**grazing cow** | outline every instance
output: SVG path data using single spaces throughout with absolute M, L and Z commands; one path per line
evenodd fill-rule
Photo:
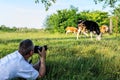
M 109 29 L 107 25 L 102 25 L 100 28 L 101 33 L 106 33 L 110 30 Z
M 97 35 L 96 40 L 101 40 L 101 35 L 99 27 L 97 23 L 93 21 L 85 20 L 86 21 L 80 20 L 79 19 L 78 26 L 77 38 L 78 40 L 79 34 L 80 32 L 86 35 L 87 36 L 88 36 L 87 32 L 90 32 L 91 40 L 92 38 L 92 33 L 96 33 Z
M 66 34 L 71 33 L 77 33 L 77 28 L 73 27 L 68 27 L 64 30 L 66 30 Z

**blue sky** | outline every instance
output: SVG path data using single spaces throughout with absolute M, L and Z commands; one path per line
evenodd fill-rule
M 104 10 L 102 6 L 103 5 L 102 3 L 95 5 L 96 4 L 92 1 L 94 0 L 57 0 L 56 3 L 51 6 L 48 11 L 45 11 L 45 9 L 44 5 L 40 2 L 39 4 L 35 4 L 34 0 L 0 0 L 0 25 L 5 25 L 9 27 L 21 27 L 36 28 L 40 28 L 45 26 L 43 25 L 45 20 L 46 16 L 54 13 L 58 10 L 65 9 L 69 9 L 72 4 L 74 7 L 78 7 L 79 11 L 88 10 L 100 10 L 110 12 L 111 9 L 108 7 L 107 6 Z

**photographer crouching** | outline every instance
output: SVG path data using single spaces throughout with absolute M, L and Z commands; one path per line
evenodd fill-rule
M 9 54 L 6 56 L 0 59 L 0 80 L 7 80 L 15 78 L 22 78 L 27 79 L 34 80 L 38 78 L 40 78 L 44 76 L 46 72 L 46 67 L 45 63 L 46 57 L 47 46 L 43 47 L 45 46 L 41 47 L 39 46 L 34 46 L 33 42 L 29 39 L 25 39 L 27 40 L 22 40 L 24 41 L 20 42 L 18 51 L 12 52 L 14 53 Z M 35 52 L 38 53 L 39 57 L 40 55 L 40 61 L 34 65 L 34 66 L 29 63 L 28 60 Z

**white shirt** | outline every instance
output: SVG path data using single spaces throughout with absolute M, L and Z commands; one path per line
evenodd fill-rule
M 34 80 L 38 77 L 39 74 L 37 70 L 34 69 L 31 64 L 28 63 L 18 51 L 16 51 L 8 55 L 3 58 L 0 59 L 0 80 L 4 80 L 8 79 L 6 80 L 14 78 L 19 77 L 27 79 Z

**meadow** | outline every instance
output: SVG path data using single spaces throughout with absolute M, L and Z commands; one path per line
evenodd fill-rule
M 0 31 L 0 58 L 18 49 L 19 42 L 24 39 L 31 39 L 34 43 L 35 45 L 44 46 L 42 45 L 47 45 L 48 47 L 47 53 L 46 62 L 47 71 L 45 77 L 39 80 L 120 80 L 120 34 L 117 35 L 113 34 L 112 35 L 106 34 L 102 36 L 102 40 L 100 41 L 96 41 L 94 37 L 94 40 L 90 40 L 90 38 L 86 38 L 83 36 L 79 37 L 79 40 L 76 40 L 76 36 L 74 34 L 70 34 L 66 35 L 66 34 L 55 33 L 51 33 L 43 31 L 39 31 L 33 32 L 35 31 L 27 32 L 4 32 Z M 33 58 L 33 63 L 37 62 L 38 58 L 38 54 L 34 54 L 32 58 Z

